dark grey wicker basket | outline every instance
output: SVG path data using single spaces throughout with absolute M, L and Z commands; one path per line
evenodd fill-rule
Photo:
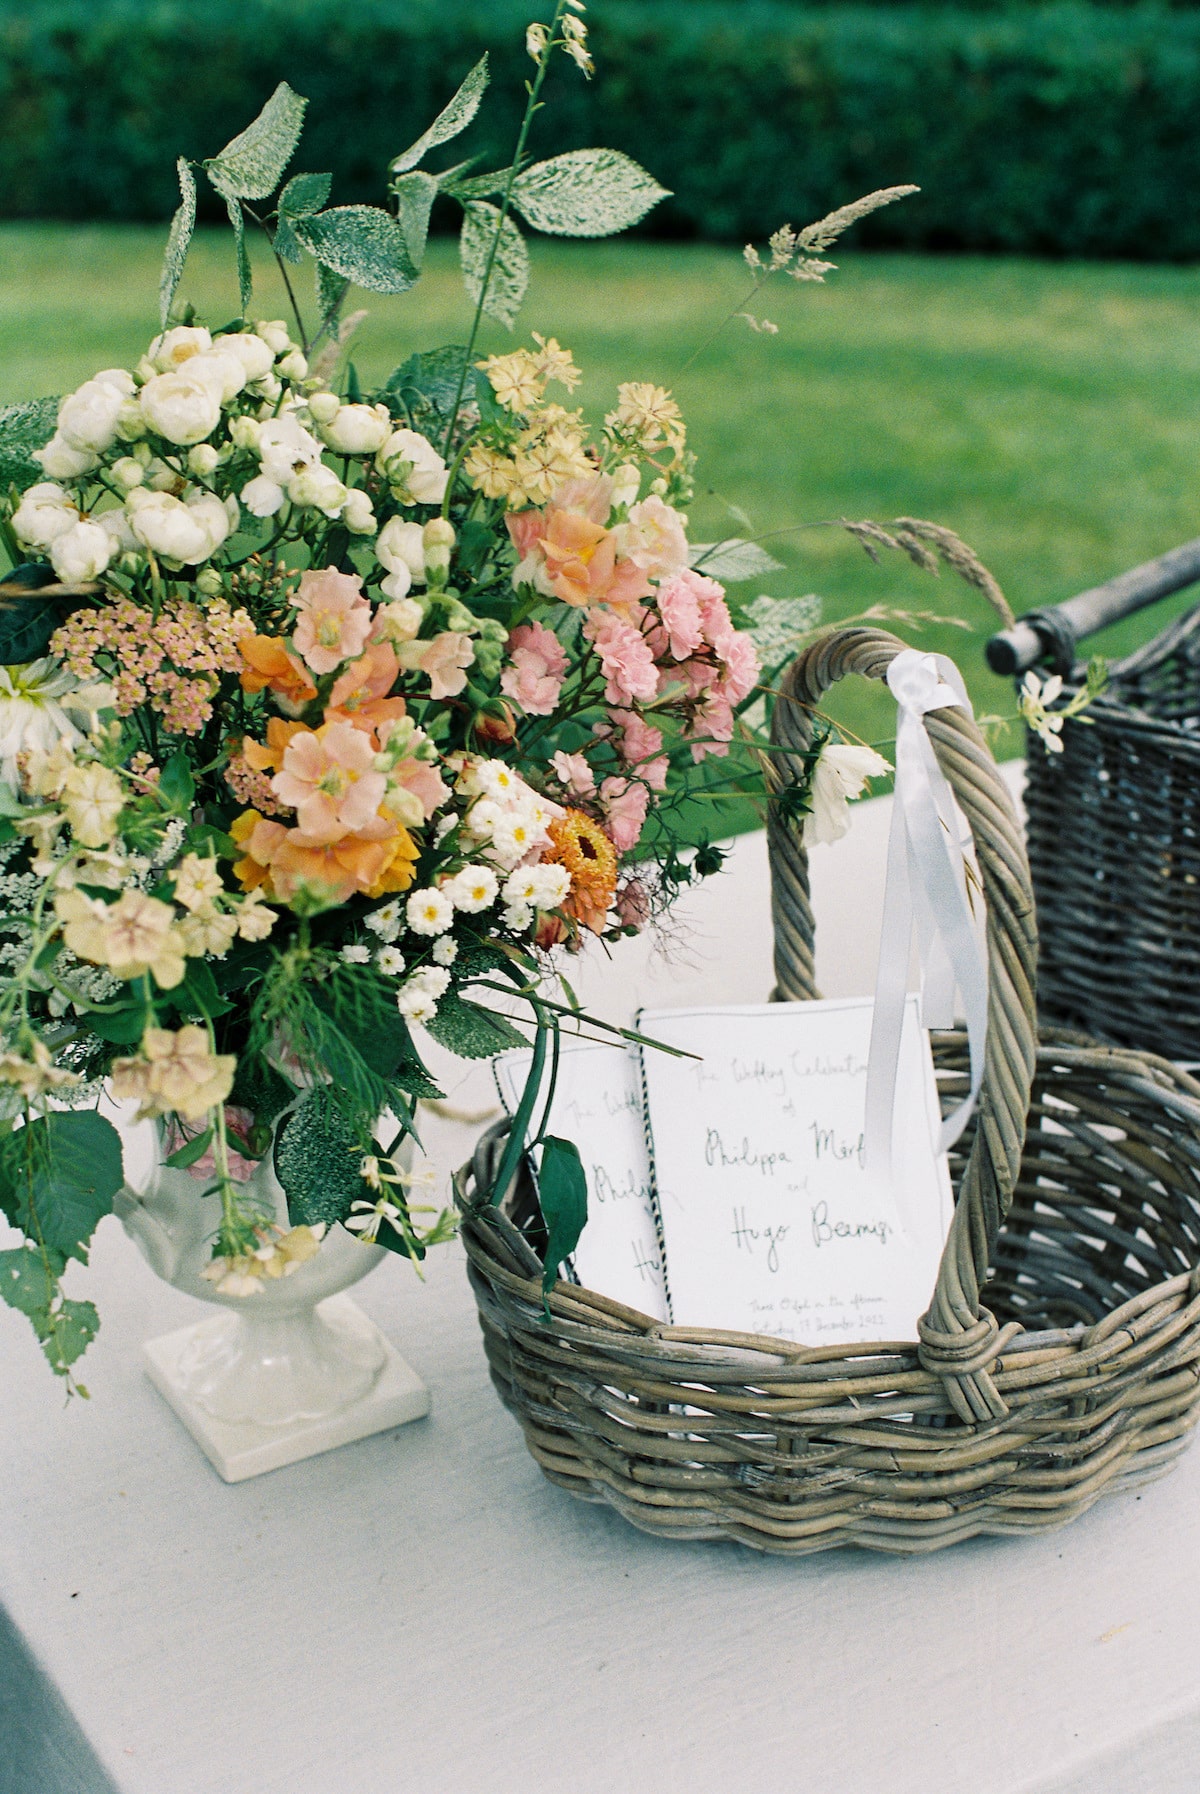
M 1107 690 L 1082 716 L 1064 722 L 1061 753 L 1049 753 L 1032 733 L 1028 739 L 1026 803 L 1029 853 L 1039 920 L 1039 1010 L 1044 1020 L 1084 1030 L 1096 1037 L 1185 1061 L 1200 1061 L 1200 606 L 1168 627 L 1145 648 L 1111 666 Z M 1049 612 L 1035 612 L 989 644 L 989 659 L 996 670 L 1017 672 L 1043 656 L 1075 687 L 1084 674 L 1074 650 L 1084 635 L 1200 577 L 1200 544 L 1190 544 Z

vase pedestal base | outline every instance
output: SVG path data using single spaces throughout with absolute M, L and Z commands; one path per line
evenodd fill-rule
M 146 1372 L 224 1480 L 233 1484 L 423 1417 L 430 1412 L 430 1392 L 406 1361 L 346 1295 L 329 1296 L 316 1311 L 321 1320 L 380 1364 L 363 1393 L 320 1414 L 264 1422 L 251 1416 L 233 1420 L 210 1413 L 199 1385 L 195 1365 L 221 1355 L 232 1317 L 226 1312 L 147 1342 L 142 1348 Z

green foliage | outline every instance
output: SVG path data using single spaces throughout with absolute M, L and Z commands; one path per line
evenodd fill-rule
M 451 988 L 439 1001 L 437 1015 L 427 1026 L 427 1030 L 438 1043 L 457 1056 L 468 1059 L 489 1058 L 502 1051 L 515 1047 L 526 1048 L 528 1039 L 504 1016 L 462 997 Z
M 160 320 L 165 329 L 168 322 L 175 293 L 182 275 L 196 220 L 196 183 L 186 158 L 178 157 L 176 163 L 181 194 L 181 202 L 172 219 L 165 251 L 159 289 L 160 305 Z
M 53 396 L 0 407 L 0 489 L 5 490 L 14 484 L 21 491 L 44 477 L 40 464 L 31 458 L 30 450 L 44 446 L 54 432 L 59 401 Z
M 365 1149 L 362 1131 L 347 1119 L 331 1088 L 320 1087 L 307 1091 L 279 1129 L 274 1150 L 275 1171 L 288 1199 L 288 1212 L 293 1225 L 335 1224 L 349 1216 L 351 1203 L 368 1195 L 359 1171 Z
M 547 1293 L 552 1289 L 561 1265 L 575 1249 L 587 1220 L 587 1195 L 586 1178 L 577 1147 L 573 1142 L 552 1136 L 543 1141 L 537 1179 L 539 1201 L 547 1228 L 548 1240 L 544 1258 L 543 1289 Z
M 514 182 L 512 202 L 530 225 L 546 233 L 580 237 L 602 237 L 632 228 L 668 193 L 646 171 L 618 150 L 582 148 L 526 168 Z
M 0 601 L 0 664 L 7 665 L 21 664 L 40 657 L 47 653 L 52 635 L 70 612 L 71 605 L 52 598 L 42 598 L 32 595 Z
M 502 223 L 499 209 L 486 201 L 473 200 L 466 203 L 460 237 L 460 254 L 465 286 L 472 300 L 478 304 L 483 293 L 483 310 L 492 318 L 510 328 L 527 290 L 529 278 L 529 259 L 524 240 L 511 218 L 505 217 Z M 500 237 L 493 257 L 493 246 L 499 225 Z
M 290 179 L 280 194 L 277 208 L 278 218 L 273 244 L 275 251 L 288 261 L 297 265 L 303 259 L 301 247 L 292 229 L 293 221 L 310 215 L 320 210 L 329 199 L 333 178 L 328 174 L 299 174 Z
M 384 294 L 404 293 L 417 280 L 418 270 L 411 258 L 403 229 L 390 214 L 375 206 L 340 206 L 295 220 L 291 226 L 294 236 L 327 269 L 366 290 Z
M 915 180 L 922 194 L 857 226 L 858 242 L 1185 260 L 1200 252 L 1200 215 L 1191 201 L 1200 179 L 1200 12 L 1158 4 L 1000 4 L 962 0 L 956 6 L 791 4 L 775 0 L 616 0 L 589 16 L 597 73 L 587 84 L 562 59 L 549 76 L 552 104 L 535 121 L 534 153 L 545 158 L 604 141 L 647 166 L 672 194 L 651 214 L 655 228 L 670 234 L 759 242 L 785 219 L 797 225 L 887 180 Z M 276 0 L 66 0 L 0 3 L 0 205 L 7 216 L 165 219 L 176 208 L 175 157 L 200 158 L 254 113 L 277 70 L 311 101 L 306 140 L 313 165 L 331 169 L 337 194 L 350 203 L 376 199 L 381 169 L 404 173 L 432 150 L 427 124 L 444 107 L 448 80 L 492 51 L 489 104 L 468 121 L 465 106 L 450 120 L 482 171 L 506 161 L 532 66 L 524 52 L 525 0 L 375 0 L 356 8 L 328 0 L 287 7 Z
M 28 1246 L 0 1252 L 0 1298 L 29 1319 L 52 1369 L 59 1375 L 67 1376 L 71 1366 L 83 1353 L 98 1331 L 99 1318 L 93 1303 L 60 1297 L 57 1278 L 62 1264 Z
M 693 544 L 691 550 L 691 565 L 708 576 L 729 583 L 762 577 L 781 569 L 782 564 L 755 543 L 735 537 L 730 537 L 716 544 Z
M 90 1238 L 100 1218 L 109 1213 L 124 1176 L 120 1137 L 113 1125 L 94 1111 L 58 1111 L 39 1118 L 4 1138 L 0 1161 L 0 1208 L 28 1237 L 42 1240 L 47 1250 L 63 1260 L 73 1257 L 86 1264 Z
M 274 193 L 299 139 L 307 101 L 289 88 L 286 82 L 280 82 L 258 116 L 215 157 L 206 163 L 206 171 L 218 191 L 228 199 L 263 199 Z
M 391 162 L 392 172 L 399 175 L 416 168 L 430 150 L 460 134 L 474 118 L 488 82 L 488 57 L 486 52 L 472 69 L 448 104 L 443 108 L 434 121 L 408 149 Z

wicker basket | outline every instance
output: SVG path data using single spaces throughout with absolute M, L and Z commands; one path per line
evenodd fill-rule
M 1125 1045 L 1147 1045 L 1173 1058 L 1200 1061 L 1200 610 L 1194 610 L 1133 656 L 1111 666 L 1107 692 L 1079 718 L 1064 722 L 1062 754 L 1050 754 L 1030 735 L 1026 797 L 1029 845 L 1040 933 L 1039 1004 L 1044 1017 Z
M 1010 801 L 975 724 L 952 708 L 925 717 L 930 740 L 973 830 L 988 908 L 990 1011 L 984 1082 L 975 1122 L 951 1158 L 957 1205 L 920 1341 L 811 1349 L 761 1337 L 667 1326 L 581 1287 L 558 1282 L 543 1315 L 537 1203 L 520 1184 L 501 1214 L 487 1202 L 504 1135 L 492 1129 L 456 1181 L 462 1226 L 492 1377 L 547 1477 L 582 1498 L 607 1502 L 642 1529 L 682 1539 L 730 1538 L 767 1551 L 800 1553 L 847 1545 L 904 1553 L 927 1551 L 976 1534 L 1037 1531 L 1063 1524 L 1104 1493 L 1162 1472 L 1185 1445 L 1200 1394 L 1200 1085 L 1165 1061 L 1035 1031 L 1033 981 L 1036 941 L 1027 863 Z M 776 714 L 776 738 L 795 768 L 809 736 L 808 706 L 847 672 L 881 678 L 902 644 L 878 631 L 850 630 L 823 638 L 791 668 Z M 814 997 L 806 858 L 798 840 L 777 825 L 771 831 L 778 997 Z M 944 1101 L 953 1103 L 967 1085 L 964 1037 L 951 1034 L 934 1045 Z

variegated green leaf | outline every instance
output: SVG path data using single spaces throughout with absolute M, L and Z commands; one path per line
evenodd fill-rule
M 160 319 L 164 329 L 169 321 L 171 307 L 182 273 L 194 228 L 196 215 L 196 184 L 189 165 L 185 158 L 179 157 L 177 166 L 181 195 L 181 203 L 172 220 L 168 237 L 160 280 Z
M 447 105 L 430 126 L 407 150 L 393 160 L 390 166 L 392 174 L 402 174 L 416 167 L 431 149 L 457 136 L 474 118 L 489 80 L 488 61 L 486 53 L 470 72 Z
M 286 82 L 281 82 L 254 121 L 205 166 L 213 185 L 226 198 L 260 199 L 268 196 L 275 190 L 300 137 L 307 101 L 292 90 Z
M 295 175 L 287 184 L 280 196 L 277 207 L 278 218 L 273 244 L 276 253 L 293 264 L 299 264 L 303 259 L 301 246 L 291 225 L 296 218 L 308 216 L 320 210 L 327 202 L 333 178 L 327 173 Z
M 486 278 L 487 290 L 482 302 L 483 311 L 510 329 L 527 290 L 529 275 L 528 255 L 523 236 L 510 218 L 504 218 L 502 227 L 499 209 L 483 201 L 472 201 L 464 208 L 464 220 L 460 237 L 460 255 L 466 289 L 473 301 L 479 305 Z M 499 227 L 500 233 L 494 259 L 491 255 Z
M 423 171 L 417 170 L 401 176 L 394 184 L 393 190 L 398 204 L 398 217 L 413 264 L 418 270 L 421 266 L 426 245 L 431 208 L 439 189 L 437 178 Z
M 628 156 L 610 149 L 594 148 L 570 152 L 530 166 L 515 179 L 512 201 L 530 225 L 546 233 L 580 237 L 600 237 L 624 230 L 637 222 L 669 192 Z
M 386 294 L 405 292 L 418 278 L 401 226 L 391 214 L 376 207 L 346 205 L 293 221 L 294 235 L 325 267 L 366 290 Z
M 31 458 L 31 449 L 43 447 L 54 433 L 59 402 L 57 398 L 49 397 L 0 407 L 0 490 L 15 485 L 20 491 L 45 477 L 40 465 Z M 1 656 L 0 664 L 20 656 Z
M 340 310 L 349 288 L 349 280 L 317 262 L 316 267 L 316 283 L 318 307 L 322 324 L 327 331 L 334 332 Z
M 781 569 L 782 564 L 756 544 L 736 537 L 730 537 L 717 544 L 692 544 L 690 564 L 693 568 L 712 578 L 732 582 L 761 577 Z
M 244 315 L 252 293 L 252 273 L 246 241 L 244 220 L 241 205 L 237 199 L 231 197 L 226 199 L 227 210 L 234 233 L 241 310 Z

